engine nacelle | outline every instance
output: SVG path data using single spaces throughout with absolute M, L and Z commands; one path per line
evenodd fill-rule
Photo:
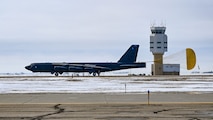
M 54 69 L 56 71 L 68 71 L 68 67 L 62 66 L 55 66 Z

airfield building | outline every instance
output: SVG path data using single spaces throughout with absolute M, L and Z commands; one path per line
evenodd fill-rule
M 180 65 L 178 64 L 163 64 L 163 56 L 166 51 L 167 53 L 168 48 L 167 35 L 165 34 L 166 28 L 167 27 L 157 27 L 153 26 L 151 27 L 150 44 L 150 50 L 152 53 L 154 57 L 154 64 L 152 64 L 152 75 L 179 75 L 180 67 Z

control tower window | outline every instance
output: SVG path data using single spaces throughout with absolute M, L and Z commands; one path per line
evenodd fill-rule
M 156 31 L 157 34 L 161 34 L 161 31 Z
M 155 34 L 164 34 L 165 31 L 159 30 L 153 30 L 152 33 Z

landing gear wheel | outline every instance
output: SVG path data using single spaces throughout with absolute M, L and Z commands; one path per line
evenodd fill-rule
M 93 72 L 93 76 L 96 76 L 96 72 Z
M 59 75 L 58 72 L 55 72 L 55 76 L 58 76 Z
M 99 77 L 101 72 L 99 70 L 97 73 Z

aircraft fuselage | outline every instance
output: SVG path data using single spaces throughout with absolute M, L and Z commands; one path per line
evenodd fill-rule
M 118 70 L 133 68 L 142 68 L 146 66 L 147 65 L 143 62 L 131 63 L 121 63 L 114 62 L 110 63 L 32 63 L 31 65 L 24 67 L 27 69 L 33 72 L 48 72 L 52 73 L 52 74 L 57 72 L 58 73 L 62 74 L 64 72 L 84 72 L 95 73 L 99 74 L 100 72 L 104 72 Z

